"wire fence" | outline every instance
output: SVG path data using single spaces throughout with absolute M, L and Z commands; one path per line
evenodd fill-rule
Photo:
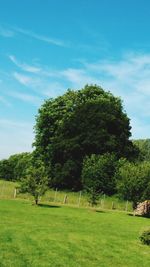
M 48 190 L 45 195 L 41 197 L 40 202 L 45 202 L 52 203 L 60 205 L 69 205 L 79 207 L 90 207 L 90 205 L 88 199 L 88 195 L 84 192 L 83 191 L 77 192 L 68 192 L 60 191 L 57 189 L 53 190 Z M 132 203 L 127 201 L 121 201 L 121 200 L 114 196 L 113 197 L 109 197 L 104 194 L 99 199 L 97 204 L 97 208 L 103 209 L 116 210 L 128 211 L 132 211 Z M 18 184 L 13 182 L 0 181 L 0 199 L 24 199 L 33 201 L 33 197 L 29 194 L 28 193 L 24 194 L 18 192 L 20 191 L 17 188 Z

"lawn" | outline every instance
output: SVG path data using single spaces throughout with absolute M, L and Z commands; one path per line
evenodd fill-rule
M 106 210 L 97 212 L 88 208 L 75 208 L 67 206 L 52 206 L 44 204 L 39 206 L 32 205 L 31 201 L 23 200 L 12 200 L 2 199 L 0 202 L 0 267 L 44 267 L 48 266 L 53 267 L 123 267 L 149 267 L 150 261 L 150 247 L 141 244 L 139 240 L 139 233 L 144 229 L 150 225 L 150 219 L 132 216 L 124 212 L 118 211 L 110 211 Z

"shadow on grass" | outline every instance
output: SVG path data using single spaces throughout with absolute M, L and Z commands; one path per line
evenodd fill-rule
M 99 210 L 94 210 L 98 213 L 105 213 L 105 211 Z
M 42 203 L 38 204 L 39 207 L 46 208 L 60 208 L 62 207 L 57 205 L 43 204 Z
M 134 217 L 138 217 L 148 219 L 150 219 L 150 217 L 145 215 L 146 216 L 142 215 L 144 216 L 140 215 L 135 215 L 132 213 L 128 213 L 128 216 Z
M 101 213 L 105 213 L 105 211 L 101 210 L 93 209 L 95 208 L 90 208 L 89 211 L 92 212 Z

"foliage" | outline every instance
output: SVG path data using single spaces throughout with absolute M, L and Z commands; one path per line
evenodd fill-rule
M 120 98 L 114 97 L 110 92 L 106 92 L 100 87 L 96 85 L 86 85 L 83 89 L 78 91 L 68 90 L 65 94 L 54 99 L 46 100 L 39 110 L 36 120 L 35 131 L 35 140 L 34 145 L 36 149 L 34 152 L 44 160 L 50 177 L 50 185 L 59 188 L 68 188 L 78 190 L 82 188 L 81 177 L 82 164 L 84 157 L 93 154 L 115 153 L 118 158 L 123 156 L 129 158 L 136 152 L 132 143 L 129 139 L 131 134 L 130 131 L 129 119 L 123 109 Z
M 11 181 L 15 181 L 20 180 L 23 178 L 28 167 L 31 165 L 32 153 L 21 153 L 19 154 L 15 154 L 11 156 L 7 159 L 3 160 L 0 161 L 0 179 L 8 180 Z
M 133 144 L 136 146 L 139 151 L 138 160 L 141 161 L 150 161 L 150 139 L 140 139 L 138 140 L 133 140 Z
M 147 230 L 146 230 L 140 235 L 140 239 L 142 243 L 146 245 L 150 245 L 150 229 Z
M 11 162 L 8 160 L 4 160 L 6 159 L 0 161 L 0 179 L 4 179 L 10 181 L 8 180 L 13 180 L 14 175 L 13 174 L 13 170 Z
M 88 195 L 88 199 L 89 205 L 90 203 L 92 207 L 97 205 L 98 203 L 99 198 L 100 200 L 100 196 L 103 194 L 94 186 L 90 187 L 86 188 L 86 190 Z
M 134 208 L 135 206 L 136 208 L 136 204 L 150 198 L 150 162 L 133 163 L 126 161 L 124 161 L 122 165 L 119 169 L 116 176 L 117 176 L 118 184 L 117 186 L 119 194 L 125 199 L 128 200 L 133 201 Z
M 45 168 L 41 161 L 36 161 L 33 166 L 30 166 L 30 167 L 27 171 L 26 177 L 22 180 L 20 192 L 27 192 L 31 194 L 34 198 L 35 199 L 35 203 L 38 204 L 39 200 L 40 197 L 46 193 L 48 181 L 46 173 Z
M 90 193 L 91 197 L 95 195 L 95 198 L 97 193 L 104 193 L 108 195 L 111 195 L 115 193 L 116 187 L 116 181 L 114 177 L 116 171 L 117 165 L 117 163 L 116 158 L 114 154 L 107 153 L 103 155 L 98 155 L 92 154 L 90 157 L 86 157 L 83 163 L 82 176 L 82 182 L 85 189 Z

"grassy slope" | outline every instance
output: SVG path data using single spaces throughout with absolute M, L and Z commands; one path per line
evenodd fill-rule
M 123 212 L 111 211 L 99 212 L 95 212 L 88 209 L 66 207 L 58 207 L 42 206 L 36 207 L 26 200 L 3 200 L 0 200 L 0 267 L 7 267 L 12 266 L 19 267 L 44 267 L 48 266 L 55 267 L 117 267 L 149 267 L 150 259 L 150 248 L 141 244 L 138 238 L 140 231 L 150 225 L 150 219 L 130 216 Z

